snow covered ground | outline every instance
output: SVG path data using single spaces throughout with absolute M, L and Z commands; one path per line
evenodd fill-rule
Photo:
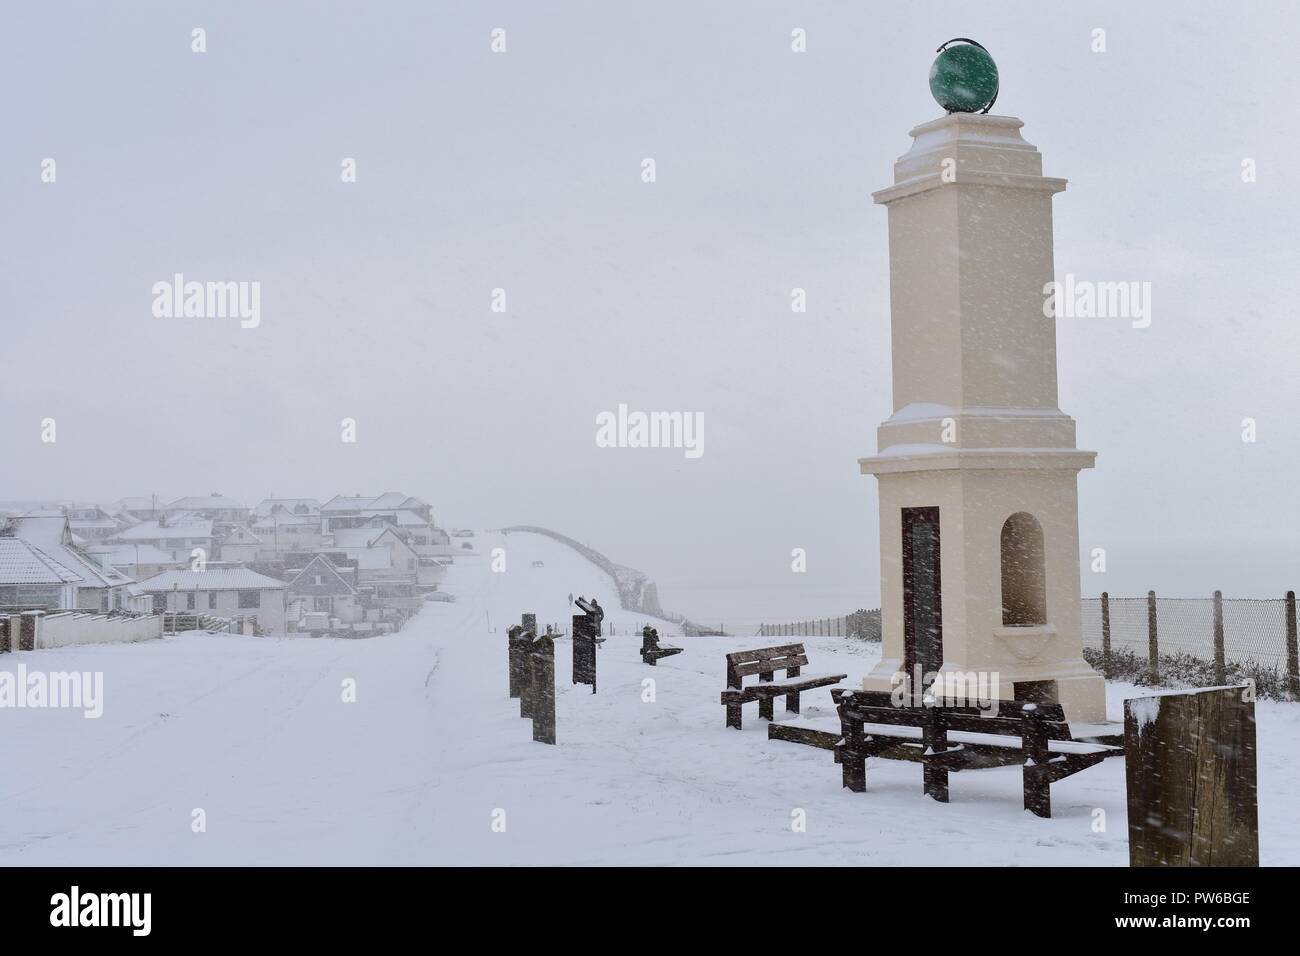
M 430 605 L 399 634 L 368 640 L 261 639 L 195 634 L 132 645 L 72 647 L 0 657 L 0 668 L 103 671 L 105 712 L 95 721 L 74 710 L 0 709 L 0 863 L 9 864 L 867 864 L 1127 864 L 1123 765 L 1115 759 L 1052 786 L 1054 818 L 1042 821 L 1021 810 L 1018 767 L 954 774 L 949 805 L 923 797 L 919 765 L 879 760 L 868 764 L 868 793 L 848 793 L 829 752 L 769 740 L 755 704 L 746 707 L 744 731 L 727 730 L 719 701 L 725 651 L 772 643 L 760 638 L 671 638 L 686 651 L 651 668 L 641 665 L 635 631 L 647 619 L 619 610 L 612 580 L 571 550 L 543 536 L 517 534 L 477 536 L 477 555 L 459 556 L 444 586 L 458 602 Z M 526 610 L 568 631 L 568 594 L 598 597 L 618 631 L 599 651 L 599 694 L 571 683 L 568 638 L 557 644 L 557 747 L 536 744 L 507 692 L 505 627 Z M 1300 735 L 1300 706 L 1259 703 L 1261 861 L 1271 865 L 1300 863 L 1300 822 L 1293 810 L 1298 781 L 1292 751 Z M 845 671 L 855 680 L 873 663 L 877 649 L 840 638 L 806 638 L 812 671 Z M 832 712 L 825 689 L 805 694 L 805 713 Z M 491 548 L 506 548 L 507 572 L 489 571 Z M 1133 687 L 1111 686 L 1112 718 Z M 642 702 L 642 679 L 655 679 L 655 702 Z M 791 830 L 795 810 L 806 812 L 806 833 Z M 196 808 L 206 815 L 206 833 L 191 830 Z M 356 703 L 343 702 L 343 684 L 356 681 Z M 1105 832 L 1094 832 L 1094 807 L 1105 810 Z M 492 827 L 504 810 L 505 832 Z

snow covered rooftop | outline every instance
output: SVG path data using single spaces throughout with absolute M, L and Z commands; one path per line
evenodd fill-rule
M 415 507 L 427 507 L 426 503 L 417 498 L 398 492 L 386 492 L 378 497 L 350 496 L 337 496 L 321 506 L 321 511 L 327 513 L 343 513 L 380 510 L 387 511 Z
M 213 522 L 207 519 L 193 519 L 186 521 L 171 523 L 163 526 L 157 521 L 146 521 L 122 531 L 114 538 L 124 541 L 144 541 L 187 538 L 211 538 Z
M 171 554 L 147 543 L 123 544 L 93 546 L 86 549 L 87 554 L 106 560 L 109 564 L 115 566 L 141 564 L 160 564 L 175 563 Z
M 370 510 L 361 511 L 361 516 L 370 518 L 392 516 L 399 527 L 427 527 L 429 522 L 413 512 L 405 510 Z
M 81 575 L 66 567 L 31 543 L 16 537 L 0 537 L 0 585 L 80 584 L 82 579 Z
M 200 571 L 184 570 L 165 571 L 142 582 L 141 586 L 145 591 L 158 592 L 174 590 L 235 590 L 282 589 L 287 587 L 286 582 L 259 573 L 248 568 L 225 568 Z
M 126 584 L 131 580 L 114 569 L 99 566 L 84 552 L 80 552 L 74 545 L 74 537 L 70 531 L 68 519 L 61 515 L 41 515 L 18 516 L 9 520 L 15 536 L 34 545 L 61 565 L 77 574 L 81 586 L 92 588 L 114 587 Z
M 241 502 L 229 497 L 217 494 L 213 494 L 205 496 L 192 496 L 179 498 L 167 505 L 164 510 L 169 511 L 226 510 L 246 510 L 246 506 Z
M 321 509 L 321 503 L 315 498 L 265 498 L 253 508 L 253 514 L 259 516 L 269 516 L 276 508 L 281 508 L 291 512 L 296 512 L 300 507 L 305 509 L 308 514 L 314 513 L 318 514 Z

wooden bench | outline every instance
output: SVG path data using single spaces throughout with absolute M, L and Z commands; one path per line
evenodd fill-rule
M 801 675 L 801 667 L 808 663 L 803 643 L 727 653 L 727 688 L 721 692 L 721 702 L 726 708 L 726 727 L 738 729 L 742 728 L 742 704 L 758 700 L 760 717 L 772 720 L 774 716 L 774 698 L 785 695 L 787 712 L 799 713 L 801 691 L 836 684 L 845 679 L 845 674 L 817 674 Z M 759 682 L 744 686 L 744 677 L 758 675 Z M 785 678 L 777 681 L 774 674 L 779 670 L 785 670 Z
M 644 663 L 655 666 L 658 659 L 681 653 L 684 648 L 669 646 L 659 646 L 657 630 L 646 625 L 643 629 L 643 640 L 640 653 Z
M 920 749 L 925 793 L 940 802 L 949 802 L 948 774 L 978 765 L 978 752 L 990 750 L 1015 751 L 1022 765 L 1024 808 L 1041 817 L 1050 817 L 1050 784 L 1124 752 L 1122 747 L 1073 740 L 1061 704 L 1001 700 L 986 713 L 978 708 L 941 700 L 925 706 L 897 706 L 890 692 L 831 690 L 840 717 L 842 738 L 835 748 L 835 760 L 842 765 L 843 786 L 855 792 L 865 792 L 865 759 L 904 743 Z

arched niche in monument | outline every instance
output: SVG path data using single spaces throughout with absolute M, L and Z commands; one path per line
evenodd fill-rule
M 1042 526 L 1034 516 L 1026 512 L 1017 512 L 1008 517 L 1002 527 L 1000 538 L 1002 625 L 1006 627 L 1042 626 L 1047 623 L 1045 552 Z

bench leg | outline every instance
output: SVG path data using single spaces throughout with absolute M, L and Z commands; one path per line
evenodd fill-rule
M 937 759 L 924 758 L 923 788 L 925 793 L 938 802 L 949 802 L 948 767 L 940 762 L 942 756 Z M 929 710 L 923 736 L 926 750 L 930 755 L 942 755 L 948 751 L 947 724 L 945 714 L 937 710 Z
M 800 711 L 800 692 L 796 691 L 786 695 L 785 706 L 787 712 L 798 714 Z
M 742 711 L 741 704 L 726 704 L 726 724 L 727 728 L 742 729 Z
M 770 721 L 774 719 L 774 698 L 770 697 L 764 697 L 759 700 L 759 716 Z
M 948 769 L 934 761 L 926 760 L 924 764 L 924 792 L 938 802 L 949 802 Z
M 1023 769 L 1024 808 L 1037 816 L 1044 818 L 1051 818 L 1050 789 L 1050 783 L 1046 775 L 1040 772 L 1046 767 L 1032 766 L 1027 764 Z
M 860 752 L 841 749 L 837 751 L 842 767 L 842 786 L 853 792 L 866 792 L 865 777 L 865 756 Z

